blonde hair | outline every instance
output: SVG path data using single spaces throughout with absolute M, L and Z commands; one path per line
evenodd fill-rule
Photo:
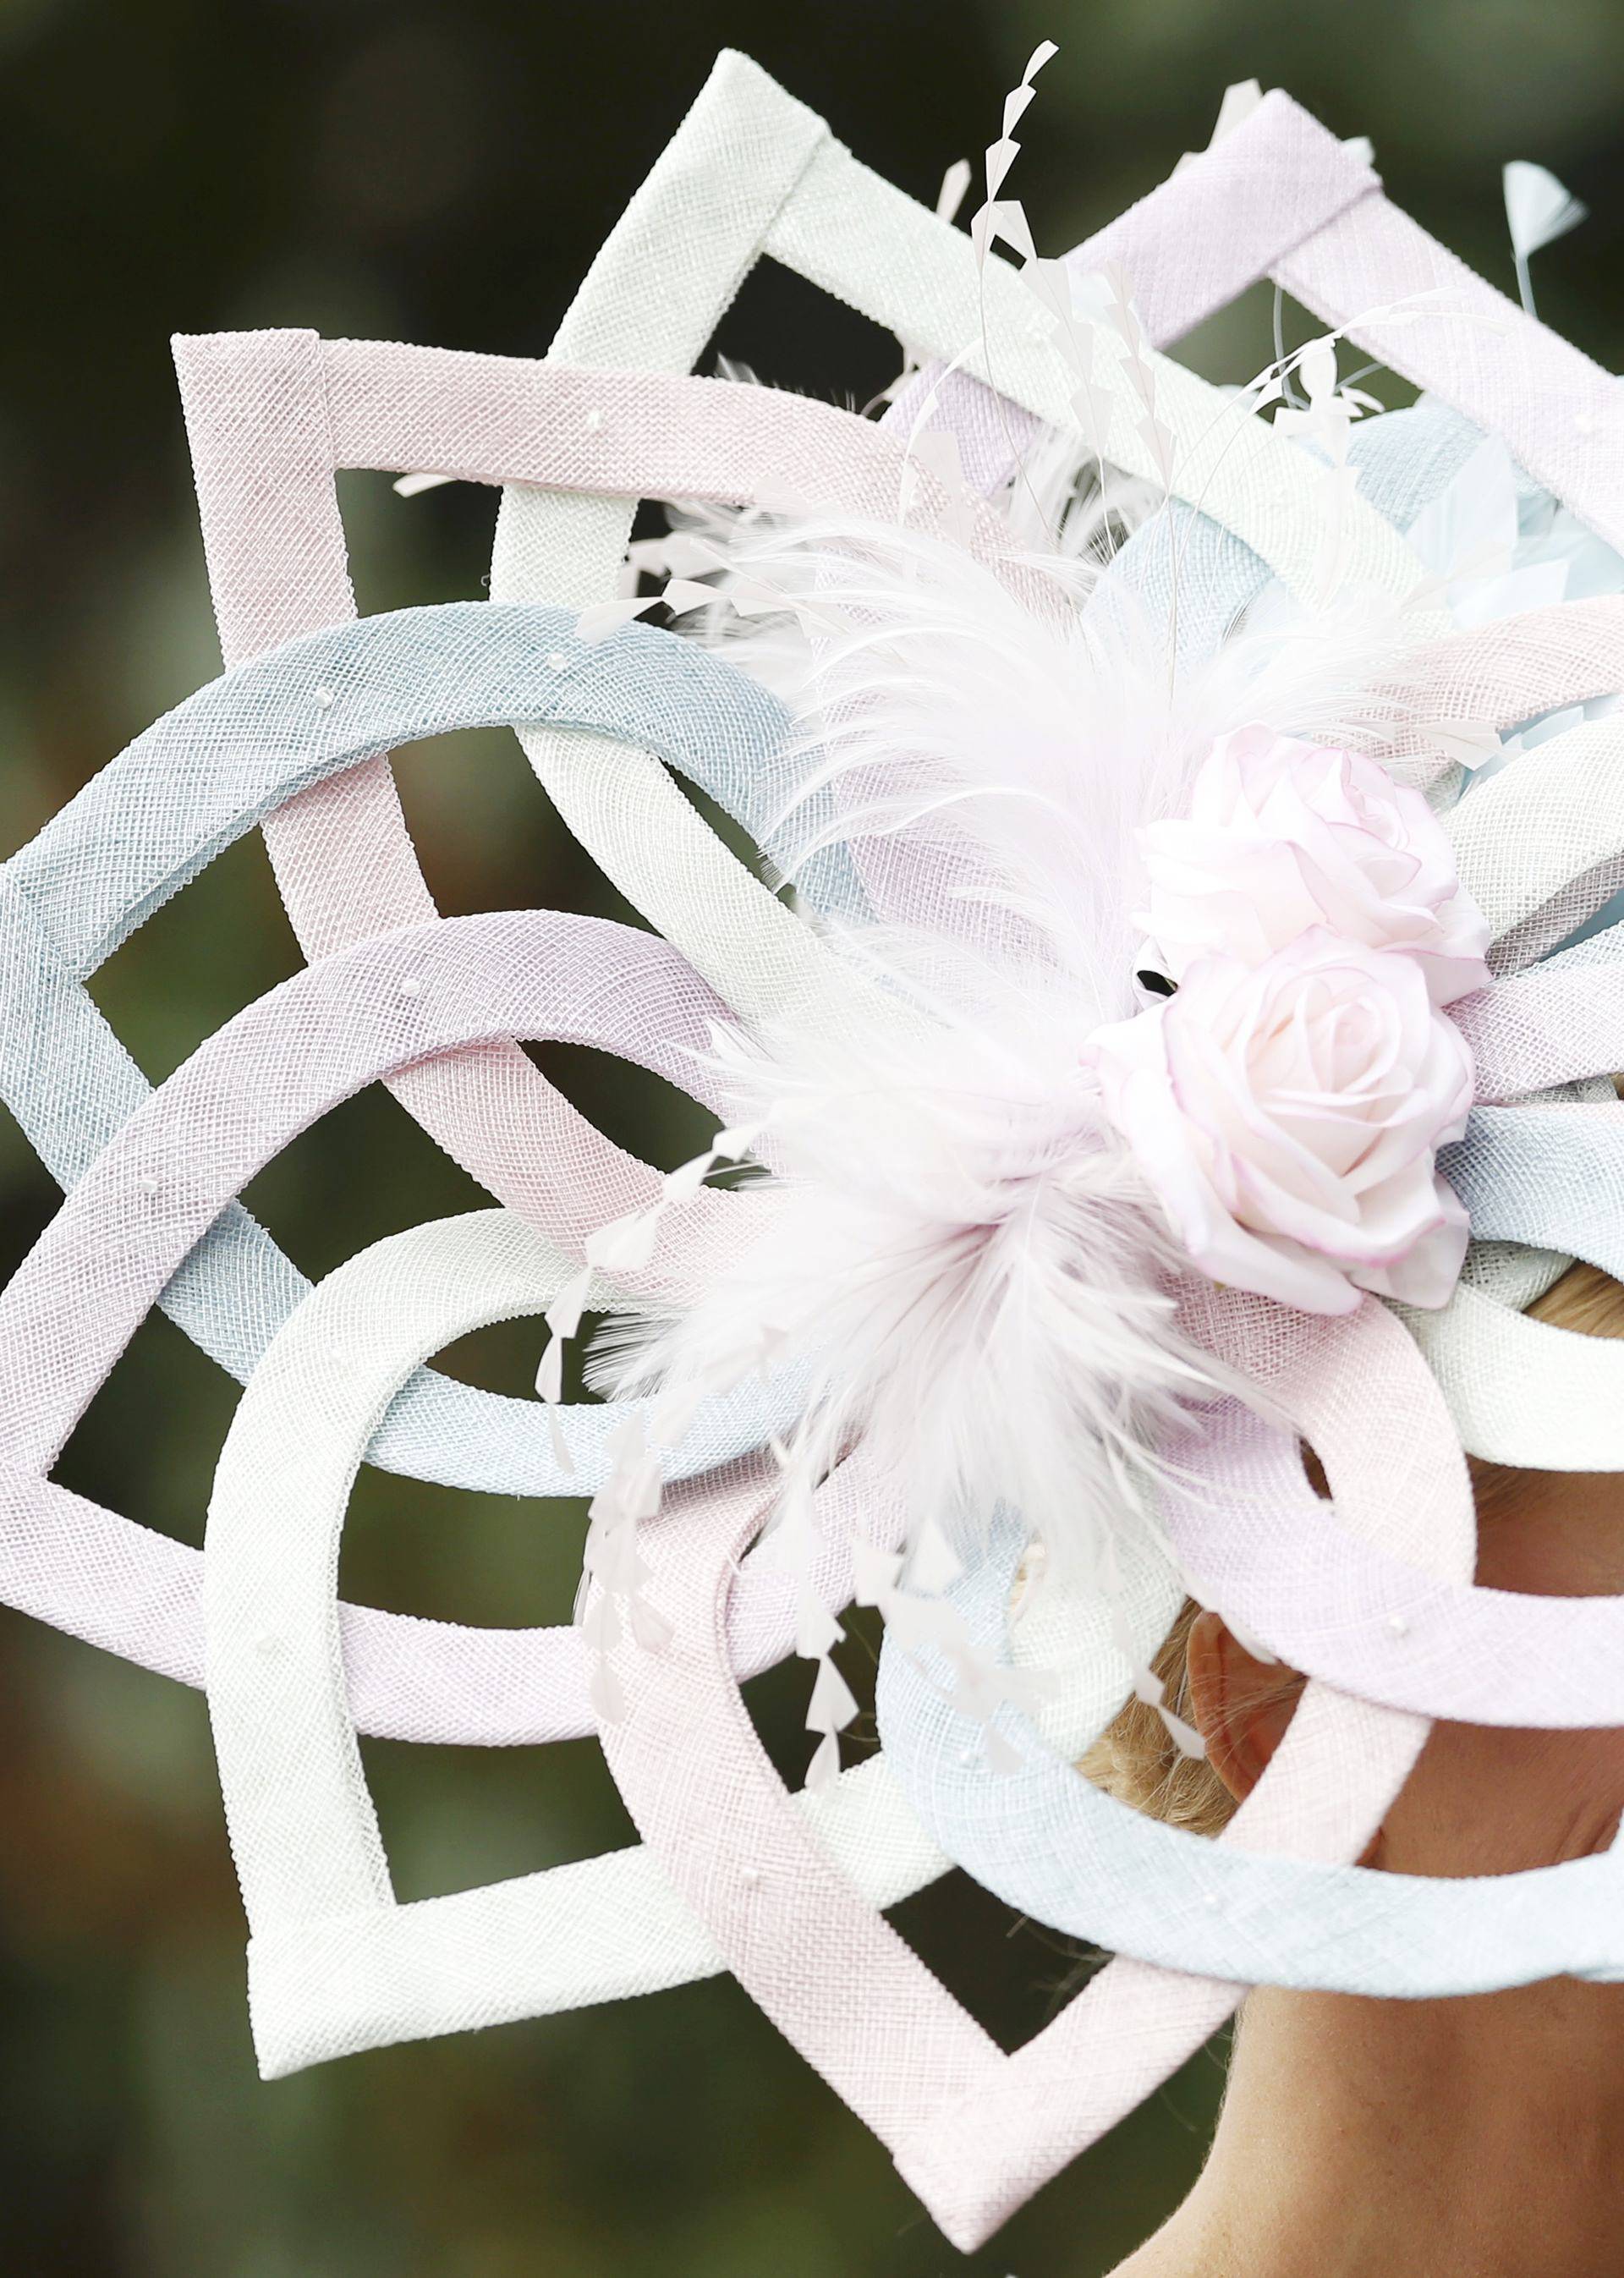
M 1210 1836 L 1221 1832 L 1238 1806 L 1208 1761 L 1181 1753 L 1157 1711 L 1134 1697 L 1080 1761 L 1079 1768 L 1097 1786 L 1170 1825 Z M 1593 1265 L 1578 1262 L 1526 1310 L 1536 1319 L 1585 1335 L 1624 1338 L 1624 1287 Z M 1201 1609 L 1187 1598 L 1150 1665 L 1163 1685 L 1166 1707 L 1193 1724 L 1187 1647 L 1192 1627 Z M 1487 1515 L 1510 1500 L 1522 1474 L 1516 1469 L 1468 1458 L 1479 1515 Z M 1260 1677 L 1255 1707 L 1292 1694 L 1299 1680 L 1289 1670 L 1265 1669 Z M 1324 1486 L 1310 1452 L 1308 1468 L 1322 1493 Z

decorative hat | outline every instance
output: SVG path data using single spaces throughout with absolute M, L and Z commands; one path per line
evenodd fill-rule
M 117 756 L 0 874 L 0 1091 L 67 1197 L 0 1299 L 0 1594 L 50 1623 L 207 1692 L 247 1913 L 255 2045 L 268 2076 L 357 2050 L 732 1974 L 885 2144 L 948 2238 L 967 2251 L 1208 2037 L 1252 1983 L 1428 1996 L 1624 1968 L 1617 1853 L 1484 1882 L 1387 1877 L 1354 1866 L 1437 1717 L 1583 1727 L 1624 1722 L 1624 1606 L 1478 1589 L 1467 1453 L 1536 1468 L 1624 1469 L 1620 1353 L 1525 1316 L 1574 1255 L 1624 1276 L 1619 1109 L 1624 858 L 1624 421 L 1616 383 L 1532 315 L 1529 257 L 1578 213 L 1540 169 L 1507 170 L 1521 309 L 1475 278 L 1387 203 L 1366 146 L 1339 142 L 1282 94 L 1231 89 L 1211 147 L 1065 261 L 1042 259 L 1009 183 L 1047 42 L 1007 100 L 969 231 L 904 199 L 744 58 L 725 54 L 538 363 L 273 331 L 175 343 L 226 670 Z M 500 1747 L 597 1732 L 641 1844 L 480 1891 L 396 1903 L 356 1733 Z M 448 1487 L 591 1498 L 576 1621 L 553 1630 L 474 1630 L 338 1603 L 333 1586 L 348 1489 L 362 1461 Z M 1073 1768 L 1132 1693 L 1161 1704 L 1151 1661 L 1187 1588 L 1311 1681 L 1269 1769 L 1217 1843 L 1141 1819 Z M 566 825 L 644 927 L 534 910 L 442 920 L 418 870 L 384 753 L 463 726 L 507 722 Z M 234 1017 L 154 1091 L 92 1002 L 86 983 L 144 918 L 258 825 L 309 967 Z M 379 1080 L 499 1206 L 392 1236 L 310 1288 L 237 1199 L 257 1171 L 329 1108 Z M 243 1383 L 198 1555 L 51 1481 L 82 1409 L 154 1304 Z M 1119 1955 L 1032 2043 L 1004 2055 L 888 1925 L 882 1911 L 957 1863 L 1023 1913 Z M 898 334 L 906 365 L 878 421 L 693 368 L 745 272 L 766 252 Z M 502 486 L 489 600 L 355 615 L 334 482 L 344 467 Z M 712 1111 L 713 1143 L 667 1174 L 610 1144 L 519 1049 L 540 1038 L 586 1044 L 659 1073 Z M 1221 390 L 1163 351 L 1262 275 L 1326 330 Z M 532 1314 L 548 1329 L 535 1402 L 497 1399 L 425 1366 L 471 1327 Z M 787 1791 L 743 1713 L 740 1680 L 793 1653 L 809 1661 L 807 1788 Z M 841 1766 L 856 1703 L 835 1653 L 852 1601 L 882 1611 L 878 1754 Z M 594 1401 L 566 1401 L 563 1353 L 591 1319 Z M 1414 408 L 1383 410 L 1361 356 L 1422 390 Z M 669 537 L 630 542 L 642 498 L 672 505 Z

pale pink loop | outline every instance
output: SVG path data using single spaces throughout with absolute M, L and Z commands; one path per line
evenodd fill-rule
M 166 1280 L 218 1211 L 263 1162 L 340 1098 L 400 1066 L 507 1034 L 548 1033 L 637 1059 L 680 1085 L 693 1082 L 719 1003 L 667 945 L 643 933 L 552 913 L 510 913 L 412 929 L 355 947 L 301 973 L 229 1022 L 153 1095 L 75 1188 L 0 1297 L 0 1417 L 4 1418 L 6 1465 L 0 1472 L 0 1598 L 107 1649 L 194 1684 L 202 1682 L 201 1554 L 53 1485 L 44 1475 Z M 340 1613 L 355 1711 L 361 1729 L 412 1739 L 509 1746 L 590 1731 L 582 1651 L 574 1631 L 480 1631 L 348 1607 Z M 760 1567 L 741 1594 L 732 1648 L 746 1671 L 781 1659 L 793 1637 L 794 1605 L 781 1574 Z M 714 1195 L 722 1238 L 711 1255 L 718 1261 L 756 1239 L 765 1205 L 740 1195 Z M 846 1547 L 832 1540 L 813 1579 L 834 1605 L 850 1594 Z M 881 1540 L 896 1522 L 888 1510 L 872 1519 Z M 492 1147 L 512 1143 L 512 1132 L 492 1121 Z
M 820 1853 L 764 1754 L 725 1663 L 730 1560 L 754 1528 L 770 1482 L 748 1463 L 730 1469 L 736 1489 L 732 1535 L 714 1530 L 693 1486 L 674 1489 L 644 1544 L 653 1596 L 676 1632 L 673 1646 L 655 1655 L 626 1643 L 617 1655 L 629 1713 L 602 1733 L 606 1752 L 637 1827 L 751 1995 L 883 2142 L 948 2236 L 966 2252 L 1218 2028 L 1243 1990 L 1116 1960 L 1041 2035 L 1005 2057 Z M 1258 1301 L 1216 1296 L 1192 1286 L 1191 1326 L 1313 1433 L 1348 1526 L 1452 1579 L 1471 1573 L 1474 1532 L 1470 1487 L 1436 1387 L 1400 1329 L 1369 1302 L 1353 1323 L 1308 1323 Z M 1309 1686 L 1274 1762 L 1223 1839 L 1242 1848 L 1336 1861 L 1359 1854 L 1406 1776 L 1428 1731 L 1424 1721 Z M 1376 1397 L 1400 1428 L 1373 1450 L 1362 1403 Z
M 1624 994 L 1617 959 L 1547 971 L 1542 967 L 1500 981 L 1454 1005 L 1450 1011 L 1476 1060 L 1476 1098 L 1484 1105 L 1506 1104 L 1562 1082 L 1613 1074 L 1624 1067 Z
M 515 479 L 606 495 L 748 500 L 790 493 L 887 518 L 896 516 L 904 470 L 901 453 L 870 424 L 831 407 L 759 388 L 664 375 L 575 372 L 544 363 L 364 342 L 324 343 L 308 331 L 179 337 L 174 344 L 192 445 L 212 590 L 227 663 L 355 614 L 334 478 L 339 467 L 441 470 L 490 483 Z M 511 1043 L 497 1043 L 449 1063 L 413 1067 L 392 1078 L 392 1088 L 438 1141 L 492 1193 L 576 1251 L 599 1223 L 649 1207 L 659 1196 L 659 1181 L 590 1127 Z M 264 831 L 295 933 L 309 957 L 437 915 L 410 843 L 386 760 L 379 758 L 308 791 L 265 820 Z M 665 1219 L 649 1267 L 622 1276 L 628 1287 L 677 1297 L 692 1295 L 710 1272 L 712 1198 L 684 1220 Z M 997 519 L 981 508 L 975 542 L 1018 589 L 1036 599 L 1041 581 L 1003 559 Z M 924 474 L 911 482 L 917 513 L 927 522 L 948 505 L 941 485 Z M 503 1153 L 490 1152 L 488 1132 L 508 1133 Z
M 1226 279 L 1225 299 L 1239 288 L 1230 233 L 1237 199 L 1265 199 L 1281 218 L 1277 248 L 1262 267 L 1330 326 L 1346 328 L 1355 344 L 1506 442 L 1519 463 L 1612 544 L 1624 544 L 1624 412 L 1613 377 L 1476 275 L 1391 203 L 1363 162 L 1284 92 L 1273 90 L 1242 126 L 1068 259 L 1086 271 L 1105 249 L 1137 279 L 1163 266 L 1171 247 L 1183 298 L 1156 299 L 1153 339 L 1176 338 L 1216 305 L 1193 280 L 1210 271 Z

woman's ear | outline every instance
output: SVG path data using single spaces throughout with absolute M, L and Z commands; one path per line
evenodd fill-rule
M 1288 1724 L 1303 1684 L 1302 1677 L 1280 1663 L 1265 1663 L 1241 1646 L 1217 1613 L 1203 1609 L 1192 1624 L 1187 1641 L 1186 1664 L 1192 1718 L 1207 1743 L 1208 1760 L 1230 1793 L 1238 1802 L 1245 1800 L 1269 1763 Z

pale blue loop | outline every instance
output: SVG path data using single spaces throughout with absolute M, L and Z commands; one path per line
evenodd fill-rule
M 759 684 L 694 643 L 635 623 L 598 644 L 577 640 L 570 610 L 521 604 L 447 603 L 363 618 L 292 640 L 210 683 L 142 733 L 3 867 L 34 905 L 65 963 L 84 976 L 224 848 L 297 792 L 383 750 L 475 726 L 551 724 L 614 737 L 651 751 L 713 798 L 748 830 L 764 828 L 797 779 L 786 754 L 790 722 L 781 702 Z
M 1617 921 L 1606 927 L 1590 926 L 1582 935 L 1553 950 L 1538 962 L 1537 969 L 1541 974 L 1577 970 L 1624 960 L 1624 921 Z
M 1117 591 L 1128 593 L 1157 621 L 1175 622 L 1179 663 L 1193 665 L 1216 654 L 1238 618 L 1274 579 L 1264 561 L 1231 531 L 1187 503 L 1171 501 L 1129 538 L 1100 584 L 1093 607 L 1109 608 Z M 1469 423 L 1442 406 L 1426 405 L 1371 417 L 1354 425 L 1349 436 L 1349 461 L 1359 470 L 1361 496 L 1401 531 L 1460 471 L 1483 438 Z
M 82 980 L 223 848 L 297 791 L 394 746 L 478 725 L 553 723 L 604 734 L 654 752 L 754 831 L 781 807 L 791 780 L 786 713 L 773 695 L 715 656 L 665 631 L 635 625 L 595 646 L 576 639 L 573 611 L 529 606 L 459 602 L 363 619 L 295 640 L 212 682 L 143 733 L 0 870 L 0 1094 L 53 1176 L 71 1187 L 152 1089 L 83 989 Z M 583 1404 L 560 1412 L 575 1471 L 560 1467 L 542 1405 L 482 1392 L 420 1369 L 395 1399 L 368 1455 L 382 1467 L 447 1486 L 531 1495 L 592 1494 L 608 1474 L 607 1441 L 626 1410 Z M 163 1310 L 240 1382 L 310 1286 L 259 1225 L 235 1204 L 216 1223 L 164 1292 Z M 690 1476 L 762 1444 L 790 1422 L 802 1403 L 793 1371 L 709 1402 L 669 1459 L 673 1476 Z
M 934 1649 L 915 1659 L 888 1633 L 881 1649 L 875 1707 L 885 1758 L 899 1787 L 941 1850 L 1008 1906 L 1064 1935 L 1171 1969 L 1237 1982 L 1391 1998 L 1431 1998 L 1492 1991 L 1564 1973 L 1609 1979 L 1624 1969 L 1624 1868 L 1620 1849 L 1553 1867 L 1496 1877 L 1440 1879 L 1252 1854 L 1163 1824 L 1102 1793 L 1046 1746 L 1012 1706 L 999 1709 L 995 1726 L 1023 1759 L 1018 1771 L 995 1773 L 986 1763 L 980 1727 L 951 1707 L 952 1670 Z M 1006 1537 L 949 1594 L 978 1647 L 1008 1663 L 1007 1609 L 1020 1547 Z
M 1473 1112 L 1464 1140 L 1439 1154 L 1439 1166 L 1468 1210 L 1475 1239 L 1504 1241 L 1582 1257 L 1618 1280 L 1624 1279 L 1624 1111 L 1528 1105 L 1506 1108 L 1480 1108 Z M 1624 1392 L 1624 1346 L 1614 1350 Z
M 1624 1280 L 1624 1109 L 1603 1099 L 1593 1114 L 1572 1105 L 1543 1106 L 1534 1100 L 1508 1107 L 1479 1106 L 1472 1110 L 1463 1140 L 1438 1150 L 1438 1167 L 1468 1210 L 1475 1241 L 1502 1241 L 1583 1257 L 1619 1280 Z M 1535 970 L 1545 974 L 1619 967 L 1619 985 L 1624 988 L 1624 923 L 1615 922 L 1603 931 L 1587 935 L 1542 960 Z

